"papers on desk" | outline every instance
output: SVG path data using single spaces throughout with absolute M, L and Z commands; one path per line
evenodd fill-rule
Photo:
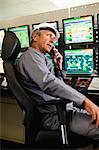
M 99 77 L 93 77 L 93 78 L 88 88 L 88 90 L 99 90 Z
M 99 95 L 99 77 L 94 77 L 91 82 L 88 88 L 88 93 L 91 94 Z
M 99 90 L 99 77 L 93 77 L 93 78 L 88 88 L 88 90 Z

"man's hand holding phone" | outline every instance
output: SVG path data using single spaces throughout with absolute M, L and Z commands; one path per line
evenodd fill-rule
M 53 60 L 55 64 L 55 66 L 61 70 L 62 70 L 62 67 L 63 57 L 59 52 L 57 48 L 56 50 L 55 46 L 51 51 L 52 51 L 51 54 Z

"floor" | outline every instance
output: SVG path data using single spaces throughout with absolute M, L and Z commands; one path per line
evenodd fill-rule
M 4 140 L 0 140 L 1 150 L 8 150 L 6 149 L 11 150 L 9 149 L 14 150 L 15 148 L 15 150 L 19 149 L 22 150 L 26 149 L 23 145 L 23 144 L 13 142 Z M 82 148 L 78 148 L 75 150 L 94 150 L 92 145 L 88 145 L 88 146 Z M 32 148 L 33 150 L 35 149 L 33 148 Z M 38 150 L 40 150 L 39 148 Z M 53 148 L 52 150 L 54 150 Z M 59 150 L 61 150 L 60 148 Z M 74 150 L 73 148 L 72 150 Z M 36 148 L 36 150 L 37 150 L 37 149 Z M 58 150 L 58 149 L 57 148 L 57 150 Z M 66 148 L 66 150 L 67 150 L 67 149 Z M 70 149 L 69 148 L 69 150 L 70 150 Z
M 23 145 L 22 144 L 9 141 L 4 140 L 0 140 L 0 142 L 1 150 L 6 149 L 4 150 L 10 149 L 8 150 L 13 149 L 14 150 L 15 149 L 19 149 L 23 148 Z

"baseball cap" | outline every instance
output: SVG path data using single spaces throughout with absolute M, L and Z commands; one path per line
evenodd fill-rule
M 37 30 L 45 30 L 43 29 L 47 30 L 50 30 L 51 31 L 56 35 L 56 39 L 57 39 L 61 36 L 60 35 L 58 31 L 52 24 L 48 23 L 42 23 L 38 25 L 34 27 L 35 28 L 31 31 L 33 32 Z

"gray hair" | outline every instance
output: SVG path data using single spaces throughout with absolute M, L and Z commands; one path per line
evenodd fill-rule
M 42 30 L 38 30 L 40 29 L 33 31 L 31 34 L 31 45 L 33 43 L 34 39 L 33 40 L 32 36 L 34 32 L 37 33 L 40 37 Z
M 38 30 L 33 31 L 31 34 L 31 42 L 32 44 L 34 40 L 33 40 L 32 36 L 34 32 L 38 34 L 40 36 L 43 30 L 38 29 Z

